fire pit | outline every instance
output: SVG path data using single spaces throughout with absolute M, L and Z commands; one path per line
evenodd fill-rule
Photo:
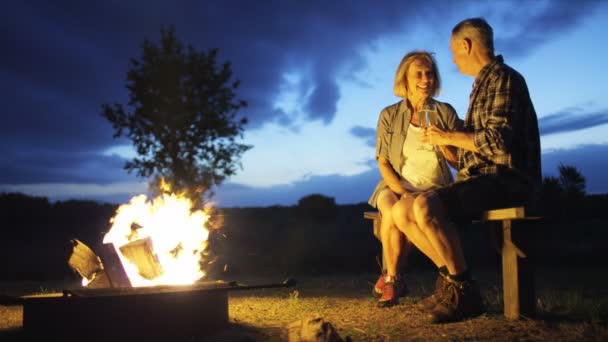
M 235 283 L 201 281 L 206 274 L 205 265 L 209 265 L 207 249 L 208 244 L 210 215 L 206 210 L 194 209 L 189 199 L 164 189 L 158 197 L 148 200 L 146 195 L 139 195 L 132 198 L 129 203 L 119 207 L 116 215 L 111 220 L 112 228 L 104 235 L 102 253 L 99 257 L 93 250 L 77 239 L 71 240 L 72 252 L 68 260 L 68 265 L 82 277 L 82 287 L 55 293 L 18 297 L 0 297 L 0 304 L 23 305 L 23 329 L 28 339 L 37 340 L 152 341 L 189 341 L 202 338 L 223 328 L 228 324 L 228 291 L 293 286 L 296 282 L 290 279 L 282 283 L 248 286 Z M 213 220 L 212 227 L 216 226 L 217 220 Z
M 51 293 L 13 298 L 4 297 L 1 304 L 23 305 L 23 331 L 28 340 L 48 340 L 55 337 L 60 340 L 113 341 L 186 341 L 202 339 L 226 327 L 228 323 L 228 292 L 233 291 L 266 288 L 290 287 L 295 285 L 295 280 L 289 279 L 282 283 L 255 285 L 244 285 L 233 282 L 209 282 L 186 286 L 161 286 L 137 288 L 114 288 L 65 290 L 60 293 Z

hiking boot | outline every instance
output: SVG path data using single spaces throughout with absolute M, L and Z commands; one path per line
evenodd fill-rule
M 438 299 L 438 303 L 429 314 L 431 324 L 445 323 L 457 321 L 467 318 L 476 316 L 482 313 L 482 303 L 480 291 L 478 287 L 474 281 L 466 281 L 460 282 L 450 279 L 446 279 L 446 286 Z
M 397 281 L 395 280 L 384 282 L 382 293 L 382 295 L 379 300 L 377 306 L 380 307 L 390 307 L 399 303 L 399 298 L 396 293 Z
M 386 273 L 382 273 L 384 274 L 380 275 L 372 290 L 372 294 L 374 297 L 378 297 L 382 296 L 383 292 L 383 288 L 385 283 Z M 398 297 L 405 297 L 409 293 L 409 289 L 407 287 L 406 283 L 404 282 L 402 277 L 398 277 L 399 281 L 396 282 L 395 287 L 395 291 Z
M 443 274 L 439 273 L 438 274 L 435 284 L 435 289 L 433 293 L 429 296 L 423 299 L 416 303 L 416 307 L 420 310 L 425 311 L 431 311 L 437 304 L 441 295 L 446 287 L 448 282 Z

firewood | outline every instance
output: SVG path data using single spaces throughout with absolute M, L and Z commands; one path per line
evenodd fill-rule
M 82 278 L 87 279 L 88 283 L 85 287 L 92 288 L 103 288 L 112 286 L 111 282 L 105 271 L 102 261 L 89 247 L 77 239 L 72 239 L 70 242 L 72 248 L 71 253 L 68 259 L 68 264 L 70 268 L 79 274 Z
M 140 275 L 146 279 L 155 279 L 163 273 L 162 268 L 157 257 L 154 253 L 152 244 L 152 240 L 149 238 L 140 239 L 124 245 L 119 248 L 123 256 L 129 260 L 132 263 L 137 266 Z

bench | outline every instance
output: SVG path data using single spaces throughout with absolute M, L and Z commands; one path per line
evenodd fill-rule
M 522 317 L 532 317 L 535 313 L 535 304 L 536 300 L 534 278 L 534 271 L 532 263 L 523 251 L 513 242 L 512 225 L 512 221 L 517 220 L 537 219 L 537 217 L 526 217 L 524 207 L 514 207 L 492 210 L 484 212 L 480 220 L 475 222 L 502 222 L 502 243 L 500 248 L 500 252 L 502 256 L 502 268 L 504 311 L 505 318 L 509 320 L 516 320 Z M 369 219 L 373 221 L 373 234 L 380 241 L 380 231 L 381 217 L 377 211 L 364 212 L 364 218 Z

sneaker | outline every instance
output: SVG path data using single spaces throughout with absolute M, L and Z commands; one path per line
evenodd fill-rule
M 388 281 L 390 282 L 385 282 L 383 288 L 382 295 L 379 300 L 377 306 L 380 307 L 390 307 L 399 303 L 399 298 L 396 293 L 396 281 Z
M 476 316 L 482 313 L 482 302 L 479 288 L 474 281 L 466 281 L 462 282 L 446 279 L 447 283 L 443 292 L 439 298 L 439 301 L 430 313 L 430 321 L 432 324 L 445 323 L 457 321 L 467 318 Z
M 385 282 L 386 272 L 384 271 L 379 277 L 374 286 L 372 291 L 372 295 L 375 297 L 380 297 L 382 294 L 382 290 Z
M 383 292 L 383 288 L 385 283 L 386 274 L 384 273 L 380 275 L 372 290 L 372 294 L 374 297 L 378 297 L 382 296 Z M 405 297 L 409 293 L 409 289 L 408 289 L 406 284 L 403 280 L 403 277 L 399 277 L 395 285 L 395 290 L 398 297 Z
M 440 297 L 448 283 L 444 276 L 440 273 L 439 273 L 436 280 L 435 285 L 435 289 L 433 293 L 429 296 L 419 301 L 416 305 L 417 308 L 423 311 L 429 311 L 433 309 L 438 303 Z

